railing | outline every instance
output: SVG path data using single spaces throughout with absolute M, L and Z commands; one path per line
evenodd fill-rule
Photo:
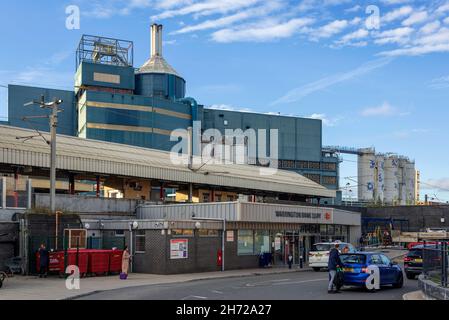
M 423 246 L 423 274 L 425 278 L 434 282 L 438 284 L 442 287 L 447 288 L 448 286 L 448 276 L 449 272 L 448 259 L 448 247 L 449 243 L 444 241 L 430 244 L 426 243 Z

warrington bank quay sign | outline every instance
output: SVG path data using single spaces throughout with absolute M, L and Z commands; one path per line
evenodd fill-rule
M 311 223 L 333 223 L 333 213 L 331 209 L 325 212 L 313 212 L 291 211 L 285 211 L 275 211 L 276 218 L 281 219 L 289 218 L 296 221 L 300 222 Z

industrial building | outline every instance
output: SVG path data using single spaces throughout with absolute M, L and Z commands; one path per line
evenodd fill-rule
M 407 157 L 393 153 L 377 153 L 374 148 L 355 148 L 336 146 L 326 146 L 322 149 L 333 154 L 349 154 L 357 156 L 357 180 L 353 179 L 348 179 L 357 183 L 356 186 L 350 186 L 351 189 L 356 187 L 358 192 L 358 199 L 353 202 L 351 198 L 351 205 L 360 205 L 364 206 L 373 204 L 391 206 L 407 206 L 419 204 L 420 198 L 420 172 L 416 169 L 414 161 Z
M 417 192 L 417 172 L 415 168 L 415 162 L 406 157 L 393 154 L 377 154 L 374 149 L 362 149 L 358 157 L 358 167 L 359 185 L 358 192 L 359 200 L 364 201 L 392 205 L 415 205 L 419 199 L 416 198 Z
M 218 110 L 205 108 L 194 99 L 186 97 L 186 81 L 162 56 L 162 25 L 153 24 L 151 28 L 151 58 L 139 68 L 134 68 L 134 42 L 96 36 L 84 35 L 78 45 L 76 57 L 75 90 L 70 91 L 10 85 L 8 91 L 9 125 L 14 127 L 33 128 L 43 131 L 49 131 L 48 119 L 34 118 L 30 121 L 25 121 L 24 117 L 45 115 L 47 111 L 34 107 L 24 107 L 25 103 L 43 96 L 47 101 L 57 97 L 64 101 L 60 108 L 64 110 L 58 115 L 58 134 L 116 143 L 157 150 L 168 151 L 177 143 L 170 140 L 170 134 L 177 129 L 187 129 L 193 126 L 194 122 L 201 121 L 201 131 L 216 129 L 223 132 L 227 129 L 279 130 L 278 168 L 298 173 L 336 193 L 332 198 L 321 197 L 320 202 L 329 204 L 338 203 L 342 197 L 339 191 L 339 160 L 335 153 L 322 151 L 322 120 L 272 115 Z M 198 196 L 199 201 L 212 201 L 211 197 Z M 258 165 L 260 158 L 250 164 Z M 148 193 L 146 199 L 152 198 Z

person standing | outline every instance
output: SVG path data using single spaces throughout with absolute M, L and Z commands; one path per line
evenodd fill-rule
M 126 276 L 128 275 L 129 265 L 131 257 L 130 252 L 129 254 L 128 246 L 125 246 L 124 251 L 122 257 L 122 274 L 126 275 Z
M 337 274 L 337 269 L 341 267 L 342 263 L 340 259 L 339 247 L 339 243 L 336 243 L 334 248 L 331 249 L 329 255 L 329 260 L 328 264 L 329 276 L 328 293 L 330 294 L 335 293 L 340 293 L 340 291 L 336 287 L 334 291 L 334 284 L 335 278 Z
M 49 261 L 49 253 L 44 243 L 42 243 L 39 249 L 40 263 L 40 269 L 39 278 L 45 277 L 43 278 L 46 278 L 47 277 Z

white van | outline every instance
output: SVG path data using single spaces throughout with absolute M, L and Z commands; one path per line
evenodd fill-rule
M 355 253 L 356 251 L 352 244 L 343 242 L 329 242 L 325 243 L 318 243 L 313 245 L 312 249 L 309 253 L 309 267 L 312 267 L 314 271 L 319 271 L 323 268 L 328 268 L 329 254 L 331 249 L 335 247 L 335 244 L 339 243 L 339 249 L 340 253 L 344 252 L 348 248 L 346 252 L 351 253 Z

